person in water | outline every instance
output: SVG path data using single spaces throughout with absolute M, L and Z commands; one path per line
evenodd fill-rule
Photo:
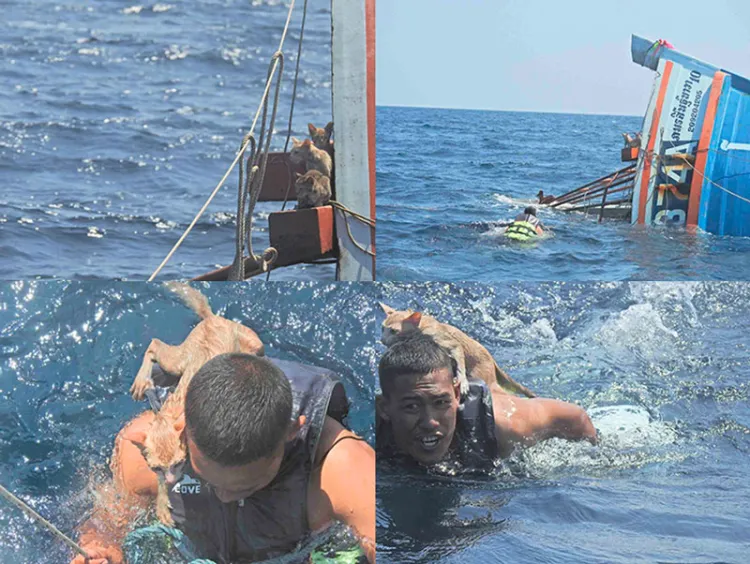
M 505 235 L 511 239 L 522 240 L 527 240 L 538 236 L 544 234 L 545 230 L 543 225 L 536 215 L 537 211 L 532 205 L 525 208 L 523 213 L 518 215 L 510 225 L 506 228 Z
M 169 484 L 170 511 L 176 526 L 189 540 L 199 556 L 220 563 L 263 560 L 294 551 L 301 540 L 338 520 L 351 527 L 360 539 L 360 546 L 371 563 L 375 558 L 375 451 L 366 442 L 343 427 L 349 404 L 343 386 L 323 369 L 242 354 L 223 354 L 207 362 L 193 377 L 186 394 L 184 435 L 189 455 L 175 485 Z M 158 475 L 147 466 L 144 456 L 128 436 L 146 431 L 155 414 L 151 410 L 136 417 L 117 436 L 111 464 L 114 480 L 99 489 L 93 514 L 80 528 L 80 543 L 90 556 L 89 564 L 124 562 L 121 544 L 139 515 L 150 507 L 157 493 Z M 79 555 L 71 562 L 83 564 L 85 559 Z
M 416 332 L 413 337 L 400 341 L 389 348 L 379 362 L 379 376 L 382 393 L 377 406 L 376 448 L 378 458 L 405 458 L 427 466 L 452 459 L 472 468 L 492 467 L 497 459 L 507 457 L 518 447 L 528 447 L 550 438 L 561 438 L 573 441 L 587 440 L 593 444 L 597 444 L 597 432 L 584 409 L 570 403 L 546 398 L 522 398 L 511 395 L 498 388 L 490 390 L 484 382 L 470 378 L 470 391 L 463 399 L 455 376 L 456 362 L 429 336 Z

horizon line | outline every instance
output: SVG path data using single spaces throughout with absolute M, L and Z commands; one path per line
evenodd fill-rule
M 401 104 L 376 104 L 376 107 L 387 108 L 407 108 L 430 109 L 454 111 L 477 111 L 507 113 L 544 113 L 564 115 L 595 115 L 619 117 L 643 117 L 642 115 L 632 114 L 623 114 L 607 112 L 597 112 L 569 111 L 537 110 L 512 110 L 484 108 L 452 107 L 436 106 L 421 106 Z

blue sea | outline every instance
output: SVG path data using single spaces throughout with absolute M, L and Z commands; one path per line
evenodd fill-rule
M 383 301 L 392 306 L 431 312 L 440 320 L 454 324 L 485 345 L 504 369 L 539 395 L 574 402 L 587 410 L 600 434 L 600 446 L 552 440 L 541 443 L 504 462 L 491 475 L 408 475 L 378 461 L 378 563 L 468 563 L 502 562 L 555 563 L 717 562 L 746 563 L 750 548 L 750 463 L 750 340 L 750 285 L 745 283 L 637 282 L 611 283 L 557 283 L 497 285 L 429 283 L 384 286 Z
M 290 4 L 282 0 L 211 0 L 142 2 L 64 0 L 4 1 L 0 30 L 0 163 L 0 258 L 3 278 L 146 279 L 174 245 L 231 164 L 261 100 L 270 58 L 278 47 Z M 292 134 L 305 137 L 308 123 L 323 124 L 331 120 L 331 0 L 309 0 Z M 230 263 L 234 257 L 237 169 L 162 274 L 163 278 L 192 277 Z M 285 66 L 272 150 L 282 150 L 286 139 L 303 1 L 297 0 L 284 48 Z M 334 279 L 334 267 L 317 265 L 286 268 L 272 273 L 272 279 Z M 259 253 L 268 246 L 267 213 L 280 209 L 281 202 L 258 204 L 253 242 Z
M 534 201 L 539 190 L 557 196 L 625 166 L 620 160 L 621 132 L 641 131 L 643 117 L 434 109 L 409 107 L 377 107 L 377 211 L 378 279 L 383 280 L 417 281 L 436 280 L 456 281 L 549 280 L 750 280 L 750 238 L 721 237 L 703 233 L 691 236 L 682 229 L 633 227 L 627 221 L 605 220 L 599 225 L 594 217 L 541 208 L 538 215 L 554 235 L 530 245 L 507 241 L 500 224 L 511 220 Z
M 0 284 L 0 482 L 69 535 L 91 505 L 90 476 L 105 477 L 115 435 L 129 419 L 148 408 L 146 402 L 135 402 L 127 393 L 151 339 L 156 337 L 171 345 L 181 343 L 198 321 L 197 316 L 161 285 L 140 283 L 31 281 Z M 373 410 L 377 347 L 373 336 L 376 332 L 377 287 L 364 285 L 288 282 L 255 284 L 230 283 L 196 286 L 206 294 L 214 311 L 253 328 L 265 344 L 267 356 L 329 368 L 341 378 L 351 402 L 349 426 L 372 443 L 374 439 Z M 0 563 L 62 563 L 73 557 L 65 545 L 0 498 Z

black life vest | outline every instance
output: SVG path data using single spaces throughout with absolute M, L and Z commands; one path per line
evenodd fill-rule
M 449 457 L 465 468 L 480 470 L 494 467 L 499 455 L 491 392 L 485 383 L 478 379 L 469 378 L 469 393 L 462 399 L 457 414 L 456 428 L 450 451 Z M 408 465 L 419 466 L 397 449 L 390 422 L 378 417 L 376 429 L 376 449 L 378 459 L 383 458 L 399 461 Z
M 210 484 L 193 474 L 188 460 L 177 483 L 168 489 L 174 522 L 188 537 L 198 549 L 202 557 L 222 563 L 264 560 L 294 551 L 310 532 L 307 516 L 307 492 L 319 438 L 327 415 L 345 425 L 349 405 L 343 385 L 327 370 L 292 362 L 269 359 L 284 372 L 292 385 L 294 418 L 305 415 L 306 421 L 294 440 L 286 444 L 284 455 L 278 474 L 267 487 L 238 502 L 223 503 L 216 496 Z

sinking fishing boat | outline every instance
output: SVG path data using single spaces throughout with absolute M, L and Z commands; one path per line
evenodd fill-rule
M 750 81 L 740 76 L 683 54 L 661 41 L 653 42 L 633 35 L 631 47 L 633 61 L 657 72 L 651 99 L 644 118 L 643 139 L 635 180 L 631 222 L 650 225 L 665 224 L 685 225 L 689 230 L 697 228 L 720 235 L 750 235 Z
M 337 281 L 372 281 L 375 274 L 375 0 L 331 0 L 332 28 L 332 89 L 335 148 L 335 177 L 330 205 L 305 209 L 287 209 L 296 199 L 295 182 L 297 173 L 305 173 L 304 167 L 292 163 L 288 152 L 307 7 L 305 0 L 302 15 L 289 125 L 284 152 L 270 152 L 284 63 L 283 45 L 295 4 L 292 0 L 278 50 L 271 59 L 264 92 L 250 130 L 243 138 L 234 161 L 193 221 L 148 280 L 153 280 L 180 246 L 236 166 L 239 173 L 234 261 L 222 268 L 195 276 L 192 280 L 207 281 L 242 280 L 286 266 L 303 263 L 317 264 L 335 261 Z M 270 213 L 268 221 L 269 245 L 262 253 L 255 253 L 252 243 L 253 212 L 258 201 L 281 202 L 279 211 Z
M 636 163 L 555 198 L 549 205 L 563 211 L 598 212 L 600 222 L 603 217 L 628 218 L 632 224 L 685 226 L 688 230 L 700 230 L 721 235 L 750 235 L 750 116 L 750 81 L 738 75 L 681 53 L 665 40 L 653 42 L 637 36 L 631 36 L 632 61 L 656 72 L 652 95 L 644 117 L 642 132 L 637 138 L 626 134 L 626 146 L 622 151 L 621 160 Z

